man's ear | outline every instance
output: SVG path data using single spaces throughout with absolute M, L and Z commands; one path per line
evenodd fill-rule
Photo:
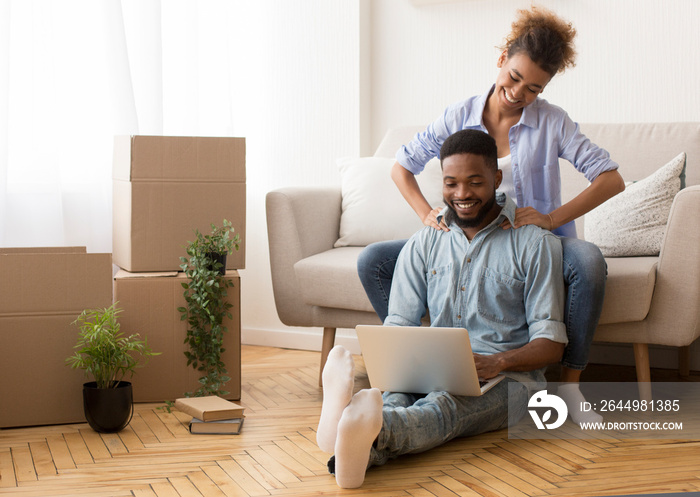
M 501 168 L 496 171 L 495 178 L 495 187 L 496 189 L 499 188 L 500 184 L 502 183 L 503 175 Z

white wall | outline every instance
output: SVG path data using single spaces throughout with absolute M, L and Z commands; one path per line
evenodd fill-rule
M 582 122 L 700 121 L 700 65 L 697 58 L 700 36 L 696 23 L 700 15 L 700 2 L 693 0 L 540 0 L 537 4 L 552 9 L 577 27 L 577 66 L 554 78 L 542 97 L 566 109 L 574 120 Z M 388 127 L 405 124 L 422 124 L 431 121 L 450 103 L 487 90 L 497 74 L 496 60 L 499 52 L 496 48 L 508 32 L 516 10 L 529 7 L 530 0 L 463 0 L 417 7 L 407 0 L 374 0 L 373 5 L 372 116 L 372 143 L 377 144 Z
M 234 135 L 247 137 L 247 212 L 246 269 L 241 270 L 243 342 L 313 349 L 320 340 L 320 330 L 291 330 L 280 322 L 275 309 L 271 283 L 265 212 L 265 194 L 281 186 L 338 184 L 339 178 L 335 164 L 336 157 L 357 154 L 360 147 L 360 4 L 359 0 L 306 0 L 297 2 L 269 1 L 250 3 L 249 17 L 243 21 L 259 27 L 249 40 L 249 59 L 232 64 L 232 69 L 248 81 L 249 89 L 240 93 L 240 101 L 234 108 L 245 109 L 242 116 L 234 116 Z
M 390 126 L 429 123 L 450 103 L 487 90 L 496 76 L 497 48 L 509 30 L 517 8 L 529 8 L 530 0 L 459 0 L 416 6 L 409 0 L 301 1 L 285 8 L 286 2 L 277 2 L 281 10 L 272 17 L 261 36 L 264 50 L 256 54 L 258 78 L 270 100 L 261 102 L 261 117 L 245 130 L 248 137 L 248 267 L 243 273 L 243 342 L 320 349 L 320 329 L 296 330 L 284 327 L 276 317 L 270 280 L 264 214 L 264 194 L 272 188 L 285 185 L 337 183 L 334 158 L 351 154 L 370 154 Z M 542 97 L 566 109 L 574 120 L 583 122 L 664 121 L 700 121 L 700 69 L 696 52 L 700 44 L 700 32 L 696 25 L 700 15 L 700 3 L 695 0 L 543 0 L 539 3 L 573 22 L 577 30 L 578 66 L 553 79 Z M 352 333 L 343 329 L 342 334 L 352 343 Z M 369 79 L 359 68 L 369 66 Z

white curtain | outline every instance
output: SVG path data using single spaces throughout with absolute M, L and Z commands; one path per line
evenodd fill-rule
M 234 73 L 240 58 L 244 57 L 246 32 L 255 28 L 245 14 L 245 2 L 222 1 L 97 0 L 0 0 L 0 247 L 86 245 L 91 252 L 111 252 L 111 179 L 113 136 L 120 134 L 243 136 L 244 131 L 233 124 L 234 107 L 241 103 L 243 78 Z

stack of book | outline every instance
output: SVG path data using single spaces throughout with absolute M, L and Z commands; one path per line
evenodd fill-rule
M 237 404 L 217 396 L 182 398 L 176 399 L 174 407 L 180 411 L 193 417 L 189 424 L 189 429 L 191 433 L 198 434 L 239 434 L 244 420 L 243 407 Z

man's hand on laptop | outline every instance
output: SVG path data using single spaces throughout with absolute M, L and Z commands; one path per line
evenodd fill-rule
M 487 380 L 496 376 L 503 371 L 503 365 L 500 359 L 500 354 L 487 355 L 473 354 L 478 376 L 480 379 Z
M 474 354 L 475 363 L 479 377 L 483 379 L 489 379 L 504 371 L 530 371 L 541 368 L 561 360 L 565 344 L 544 338 L 536 338 L 521 347 L 514 349 L 490 355 L 484 355 Z

